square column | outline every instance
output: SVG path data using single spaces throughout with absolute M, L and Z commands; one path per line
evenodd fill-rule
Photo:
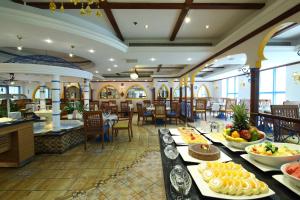
M 90 84 L 89 80 L 85 79 L 84 80 L 84 110 L 87 110 L 88 112 L 89 108 L 90 92 L 89 82 Z
M 46 106 L 45 95 L 46 84 L 43 82 L 40 84 L 40 110 L 46 110 Z
M 53 131 L 59 131 L 60 129 L 60 79 L 59 75 L 53 75 L 52 82 L 51 80 L 52 100 L 52 121 Z

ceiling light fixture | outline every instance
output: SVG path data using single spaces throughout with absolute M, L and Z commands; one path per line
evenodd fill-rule
M 114 66 L 115 68 L 119 66 L 117 65 L 116 63 Z
M 190 17 L 185 17 L 185 23 L 190 23 L 191 19 Z
M 189 57 L 188 59 L 187 57 L 187 61 L 191 61 L 193 59 Z
M 218 59 L 215 59 L 214 61 L 215 63 L 218 62 Z
M 145 28 L 146 29 L 150 28 L 149 27 L 146 23 Z
M 110 59 L 108 60 L 112 62 L 116 60 L 114 58 L 110 58 Z
M 20 51 L 23 49 L 22 44 L 21 45 L 22 41 L 21 43 L 22 37 L 21 35 L 17 35 L 18 43 L 17 49 Z
M 152 57 L 151 59 L 150 57 L 150 61 L 154 62 L 156 59 Z
M 111 71 L 111 68 L 108 68 L 107 71 Z
M 211 26 L 207 25 L 205 27 L 206 29 L 210 29 L 208 28 Z
M 89 52 L 91 53 L 95 53 L 95 50 L 94 49 L 90 49 Z
M 209 64 L 205 64 L 205 67 L 209 66 Z
M 135 68 L 133 73 L 130 74 L 130 78 L 134 80 L 138 78 L 139 77 L 137 72 L 136 68 Z
M 94 72 L 98 74 L 100 72 L 97 70 Z
M 44 41 L 49 44 L 54 42 L 52 40 L 48 38 L 49 39 L 45 39 Z
M 75 47 L 74 45 L 71 45 L 71 49 L 69 55 L 69 57 L 74 57 L 73 51 Z

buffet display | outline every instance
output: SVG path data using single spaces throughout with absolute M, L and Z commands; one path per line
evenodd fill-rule
M 186 127 L 179 127 L 177 128 L 180 134 L 179 136 L 172 136 L 175 141 L 175 143 L 184 144 L 188 145 L 191 144 L 196 144 L 201 143 L 205 144 L 209 144 L 212 143 L 208 140 L 202 135 L 198 133 L 195 129 Z

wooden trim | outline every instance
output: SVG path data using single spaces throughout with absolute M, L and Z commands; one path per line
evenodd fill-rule
M 195 66 L 186 72 L 181 75 L 180 77 L 185 75 L 189 73 L 202 65 L 211 60 L 237 46 L 251 38 L 267 29 L 285 19 L 291 16 L 300 11 L 300 3 L 270 21 L 261 26 L 233 43 L 216 53 L 200 63 Z M 177 78 L 179 78 L 178 77 L 174 77 Z
M 185 18 L 188 13 L 188 12 L 193 1 L 194 0 L 185 0 L 185 7 L 183 7 L 178 18 L 172 33 L 170 37 L 170 41 L 174 41 L 179 30 L 182 25 L 183 22 Z
M 254 116 L 262 116 L 262 117 L 274 119 L 279 120 L 291 122 L 298 123 L 300 123 L 300 119 L 298 118 L 293 118 L 281 116 L 269 114 L 263 113 L 250 113 Z
M 250 92 L 251 90 L 250 97 L 250 113 L 258 113 L 259 109 L 259 81 L 260 73 L 259 68 L 252 68 L 250 69 L 251 81 L 251 85 Z M 256 120 L 254 115 L 250 114 L 250 122 L 253 126 L 254 125 L 256 124 Z

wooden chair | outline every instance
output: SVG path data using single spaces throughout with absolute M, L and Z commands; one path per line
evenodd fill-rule
M 84 111 L 83 114 L 85 140 L 84 148 L 86 151 L 87 145 L 87 141 L 88 137 L 93 136 L 97 137 L 99 134 L 101 138 L 102 148 L 103 150 L 104 146 L 104 125 L 102 113 L 101 111 Z M 108 134 L 108 139 L 109 137 L 109 132 Z
M 196 105 L 194 109 L 194 112 L 196 116 L 199 112 L 201 115 L 201 117 L 204 113 L 205 120 L 206 122 L 206 113 L 207 99 L 203 98 L 198 98 L 200 99 L 196 99 Z
M 116 105 L 111 105 L 110 107 L 109 105 L 109 109 L 111 113 L 111 114 L 115 114 L 118 115 L 118 106 Z
M 98 111 L 99 109 L 99 102 L 97 101 L 92 101 L 89 103 L 90 109 L 90 111 Z
M 116 105 L 116 100 L 110 100 L 108 101 L 109 105 Z
M 156 128 L 156 120 L 159 119 L 163 119 L 165 123 L 165 128 L 166 126 L 167 115 L 166 112 L 166 105 L 164 104 L 156 104 L 154 105 L 155 107 L 154 112 L 153 117 L 154 115 L 155 126 Z
M 143 100 L 143 106 L 145 107 L 149 107 L 151 105 L 151 101 L 149 100 Z
M 120 110 L 122 114 L 123 117 L 127 115 L 129 111 L 129 109 L 128 102 L 126 101 L 122 102 L 120 102 L 120 106 L 121 106 Z
M 293 122 L 276 119 L 273 120 L 274 133 L 274 137 L 275 141 L 278 141 L 282 142 L 286 140 L 286 139 L 290 137 L 297 136 L 298 138 L 298 142 L 299 144 L 300 130 L 300 124 Z M 285 117 L 290 118 L 299 119 L 299 109 L 298 105 L 271 105 L 271 111 L 272 115 Z
M 112 126 L 112 142 L 113 140 L 114 135 L 117 136 L 119 130 L 128 130 L 129 143 L 131 140 L 131 138 L 133 138 L 132 121 L 132 114 L 133 116 L 131 109 L 128 113 L 128 117 L 126 118 L 119 118 L 117 122 Z
M 143 125 L 145 121 L 146 121 L 148 117 L 151 117 L 153 122 L 153 116 L 152 112 L 146 110 L 141 103 L 137 103 L 136 106 L 137 104 L 137 112 L 138 116 L 137 117 L 137 125 L 139 125 L 140 119 L 142 116 L 142 125 Z
M 237 99 L 232 99 L 228 98 L 224 101 L 226 101 L 225 103 L 225 107 L 220 109 L 220 112 L 224 113 L 225 117 L 226 120 L 229 114 L 231 117 L 231 114 L 233 114 L 232 106 L 235 106 L 237 103 Z
M 172 102 L 171 107 L 171 111 L 168 111 L 167 114 L 167 118 L 171 119 L 170 120 L 170 124 L 173 118 L 174 119 L 176 120 L 176 126 L 178 123 L 178 119 L 180 119 L 180 106 L 179 102 Z

